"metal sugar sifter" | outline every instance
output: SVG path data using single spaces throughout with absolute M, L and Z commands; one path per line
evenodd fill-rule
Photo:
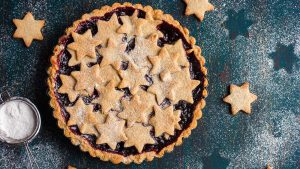
M 29 143 L 35 138 L 40 130 L 41 124 L 41 119 L 40 114 L 37 108 L 36 107 L 29 99 L 21 97 L 10 97 L 10 95 L 7 91 L 3 91 L 5 92 L 0 93 L 0 107 L 5 104 L 11 101 L 19 101 L 24 103 L 30 107 L 33 111 L 35 116 L 35 125 L 34 129 L 30 135 L 28 137 L 21 139 L 15 140 L 17 139 L 6 138 L 6 137 L 1 135 L 1 132 L 0 135 L 0 141 L 5 142 L 9 144 L 13 144 L 18 145 L 24 144 L 28 158 L 29 158 L 30 164 L 32 169 L 34 168 L 34 165 L 39 169 L 39 167 L 29 147 Z

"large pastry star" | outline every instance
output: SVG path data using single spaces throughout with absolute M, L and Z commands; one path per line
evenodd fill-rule
M 132 50 L 127 54 L 129 59 L 130 58 L 133 62 L 133 63 L 139 67 L 152 67 L 152 66 L 148 59 L 148 56 L 153 56 L 157 55 L 161 48 L 158 45 L 157 47 L 157 42 L 159 37 L 159 33 L 154 33 L 152 34 L 146 38 L 142 37 L 136 37 L 135 40 L 135 46 L 133 50 Z
M 146 104 L 145 103 L 141 101 L 139 96 L 135 95 L 130 101 L 125 99 L 122 99 L 121 102 L 124 108 L 124 109 L 120 114 L 119 112 L 118 117 L 122 118 L 127 120 L 127 126 L 131 126 L 136 122 L 144 123 L 146 124 L 148 119 L 147 117 L 150 112 L 147 112 L 147 110 L 149 110 L 150 105 Z
M 70 107 L 66 107 L 67 112 L 70 114 L 70 117 L 67 123 L 68 126 L 75 125 L 77 125 L 81 133 L 86 134 L 91 134 L 98 135 L 98 133 L 95 129 L 95 124 L 99 124 L 104 122 L 104 115 L 101 114 L 97 112 L 93 112 L 93 105 L 86 105 L 83 101 L 81 97 L 75 104 L 74 106 Z
M 229 31 L 229 35 L 230 39 L 234 39 L 239 35 L 241 35 L 248 38 L 249 36 L 248 28 L 254 23 L 252 20 L 246 19 L 245 12 L 245 10 L 241 10 L 237 12 L 233 10 L 230 10 L 227 12 L 228 16 L 227 20 L 223 23 L 223 26 Z
M 116 147 L 117 143 L 123 141 L 127 140 L 127 138 L 124 132 L 125 122 L 124 120 L 119 120 L 113 115 L 109 114 L 104 124 L 99 124 L 95 126 L 100 134 L 100 137 L 96 139 L 96 144 L 102 144 L 106 143 L 114 150 Z
M 136 67 L 132 65 L 134 64 L 129 64 L 128 68 L 125 70 L 118 71 L 122 79 L 121 83 L 119 84 L 119 88 L 123 88 L 128 87 L 131 93 L 132 94 L 136 94 L 140 88 L 140 85 L 149 85 L 149 83 L 146 79 L 145 77 L 148 72 L 148 69 L 146 68 L 134 68 Z
M 247 82 L 240 87 L 235 85 L 230 85 L 230 95 L 229 95 L 223 99 L 224 101 L 225 102 L 231 104 L 231 106 L 232 114 L 234 115 L 241 110 L 242 110 L 247 113 L 251 113 L 251 103 L 255 101 L 257 98 L 257 96 L 249 92 L 249 83 Z
M 174 85 L 177 81 L 171 78 L 171 79 L 165 82 L 164 82 L 159 78 L 155 76 L 152 78 L 154 83 L 147 89 L 148 92 L 154 94 L 156 97 L 157 103 L 160 105 L 166 97 L 167 98 L 171 100 L 174 100 L 175 96 L 174 89 L 175 85 Z
M 96 88 L 100 95 L 99 98 L 96 99 L 91 102 L 96 103 L 97 103 L 101 105 L 102 110 L 106 115 L 111 109 L 118 110 L 120 109 L 120 100 L 123 95 L 123 92 L 120 91 L 115 89 L 116 85 L 116 84 L 115 80 L 111 80 L 105 87 L 96 87 Z
M 97 22 L 97 27 L 98 31 L 94 37 L 96 39 L 102 42 L 103 46 L 106 46 L 107 43 L 110 38 L 114 39 L 117 41 L 121 40 L 121 39 L 123 35 L 118 33 L 117 34 L 117 30 L 120 26 L 119 22 L 118 21 L 117 15 L 114 13 L 111 17 L 109 21 L 99 20 Z
M 173 73 L 181 70 L 180 67 L 177 62 L 179 55 L 170 55 L 167 49 L 165 47 L 160 50 L 159 55 L 155 56 L 152 56 L 148 57 L 150 61 L 153 66 L 150 72 L 152 75 L 155 74 L 160 74 L 160 77 L 163 79 L 161 80 L 165 80 L 164 78 L 166 74 Z
M 152 128 L 151 126 L 147 126 L 147 127 L 144 126 L 140 123 L 135 123 L 134 125 L 130 127 L 125 129 L 125 133 L 128 139 L 126 141 L 124 145 L 124 147 L 128 147 L 135 146 L 139 153 L 141 153 L 143 149 L 145 144 L 155 144 L 155 140 L 152 137 L 150 133 L 150 132 Z
M 92 58 L 96 58 L 96 46 L 100 45 L 102 41 L 94 39 L 92 36 L 91 30 L 89 29 L 83 34 L 82 35 L 75 32 L 72 32 L 72 36 L 74 40 L 74 42 L 70 43 L 67 47 L 70 49 L 75 51 L 76 53 L 77 60 L 81 60 L 85 57 L 87 56 Z
M 61 74 L 60 76 L 61 82 L 62 80 L 62 85 L 59 89 L 58 91 L 59 93 L 68 94 L 68 97 L 71 102 L 74 102 L 79 94 L 80 94 L 80 92 L 75 90 L 75 88 L 76 80 L 71 76 Z
M 294 48 L 295 48 L 294 44 L 291 44 L 287 46 L 282 44 L 278 43 L 275 52 L 269 54 L 269 57 L 274 60 L 274 68 L 275 70 L 284 69 L 289 73 L 293 73 L 292 72 L 294 66 L 299 66 L 299 62 L 300 60 L 296 55 L 294 52 Z
M 189 63 L 187 59 L 187 55 L 185 50 L 183 46 L 182 40 L 180 39 L 176 41 L 175 44 L 169 45 L 171 44 L 165 44 L 164 46 L 167 50 L 168 51 L 170 56 L 178 55 L 176 56 L 177 60 L 177 63 L 181 66 L 189 67 Z
M 108 41 L 107 47 L 103 48 L 100 49 L 99 52 L 103 57 L 101 63 L 100 62 L 100 67 L 105 67 L 103 66 L 111 65 L 117 70 L 119 70 L 121 67 L 121 62 L 127 60 L 125 56 L 124 56 L 126 48 L 126 45 L 121 43 L 122 44 L 118 44 L 118 42 L 111 38 Z
M 184 0 L 184 1 L 187 5 L 185 13 L 187 15 L 195 14 L 199 20 L 200 18 L 201 22 L 204 18 L 205 13 L 206 11 L 210 11 L 214 9 L 214 6 L 206 0 Z
M 73 71 L 71 74 L 76 80 L 75 90 L 77 91 L 81 91 L 83 90 L 87 91 L 89 95 L 92 95 L 96 86 L 102 82 L 101 79 L 101 77 L 99 75 L 99 65 L 97 64 L 93 66 L 90 68 L 85 65 L 87 64 L 81 64 L 81 66 L 80 71 Z
M 174 112 L 173 110 L 173 106 L 169 106 L 168 108 L 164 109 L 162 109 L 158 106 L 154 106 L 154 110 L 155 114 L 150 120 L 150 123 L 153 127 L 154 125 L 155 133 L 155 137 L 158 137 L 164 133 L 166 133 L 170 135 L 174 135 L 175 128 L 179 130 L 181 129 L 179 122 L 181 120 L 180 115 L 180 110 L 178 110 Z
M 181 100 L 184 100 L 190 103 L 192 103 L 194 102 L 192 92 L 193 94 L 193 90 L 200 84 L 200 81 L 191 79 L 190 75 L 189 68 L 185 68 L 181 71 L 177 72 L 172 75 L 172 78 L 178 81 L 185 82 L 183 83 L 175 83 L 173 89 L 175 94 L 175 98 L 172 100 L 175 104 L 176 103 Z
M 41 32 L 41 30 L 45 23 L 45 20 L 35 20 L 31 12 L 28 12 L 23 19 L 24 20 L 17 19 L 13 19 L 13 23 L 15 24 L 17 28 L 13 36 L 15 38 L 22 38 L 26 46 L 29 47 L 34 39 L 39 40 L 43 40 L 43 36 Z

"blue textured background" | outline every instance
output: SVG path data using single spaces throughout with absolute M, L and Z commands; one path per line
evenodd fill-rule
M 210 0 L 215 6 L 215 11 L 207 13 L 204 22 L 199 22 L 194 16 L 188 17 L 183 15 L 185 7 L 184 1 L 179 0 L 158 0 L 130 1 L 154 7 L 172 15 L 190 30 L 200 46 L 207 61 L 206 65 L 209 71 L 209 95 L 203 117 L 199 122 L 197 127 L 189 138 L 184 140 L 183 145 L 177 148 L 171 153 L 166 154 L 162 159 L 156 159 L 150 163 L 145 162 L 141 165 L 114 165 L 91 157 L 86 153 L 81 152 L 78 147 L 73 146 L 57 126 L 48 103 L 46 80 L 47 76 L 46 70 L 49 65 L 49 58 L 55 45 L 65 29 L 83 14 L 105 5 L 110 5 L 116 1 L 110 0 L 95 1 L 89 0 L 2 0 L 0 8 L 1 17 L 0 52 L 0 84 L 1 90 L 8 89 L 12 94 L 29 98 L 36 104 L 40 111 L 42 118 L 42 130 L 30 146 L 41 168 L 64 168 L 69 164 L 82 168 L 179 168 L 194 169 L 198 168 L 211 169 L 233 168 L 262 169 L 269 163 L 275 168 L 291 169 L 300 168 L 300 72 L 299 68 L 300 50 L 300 0 Z M 228 94 L 228 86 L 232 83 L 239 85 L 248 80 L 251 84 L 251 91 L 258 95 L 258 100 L 252 104 L 252 115 L 241 113 L 234 117 L 229 114 L 230 106 L 222 102 L 222 98 Z M 43 29 L 44 41 L 34 41 L 30 48 L 26 48 L 21 40 L 12 38 L 15 27 L 12 22 L 12 18 L 22 18 L 27 11 L 31 11 L 36 18 L 46 20 L 46 25 Z M 28 160 L 24 148 L 0 143 L 0 168 L 8 169 L 21 168 L 29 168 Z

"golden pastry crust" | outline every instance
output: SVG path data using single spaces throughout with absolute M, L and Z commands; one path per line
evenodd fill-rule
M 48 80 L 50 100 L 50 104 L 54 111 L 53 115 L 57 119 L 59 127 L 64 130 L 64 133 L 66 137 L 70 138 L 72 143 L 79 146 L 82 151 L 87 152 L 93 157 L 97 157 L 104 161 L 110 161 L 115 164 L 121 163 L 128 164 L 133 162 L 139 164 L 143 162 L 144 160 L 151 161 L 156 157 L 162 157 L 165 152 L 170 152 L 174 149 L 175 145 L 177 146 L 182 144 L 182 139 L 187 137 L 191 134 L 191 130 L 197 126 L 197 120 L 202 117 L 202 113 L 201 109 L 205 108 L 205 102 L 204 97 L 208 96 L 206 88 L 209 83 L 205 77 L 203 86 L 204 88 L 201 99 L 197 105 L 194 111 L 194 115 L 189 127 L 183 130 L 175 142 L 163 148 L 161 151 L 157 152 L 152 151 L 148 152 L 143 152 L 139 154 L 126 156 L 99 150 L 92 148 L 88 141 L 77 135 L 72 132 L 67 125 L 64 118 L 61 114 L 61 108 L 56 97 L 55 92 L 55 85 L 57 74 L 58 69 L 59 71 L 58 57 L 61 52 L 64 48 L 64 44 L 58 44 L 54 49 L 54 53 L 50 59 L 52 66 L 48 70 L 49 77 Z M 185 38 L 192 47 L 188 52 L 189 53 L 194 52 L 197 59 L 201 66 L 201 71 L 206 77 L 207 73 L 207 69 L 204 67 L 205 61 L 204 56 L 201 56 L 201 48 L 195 45 L 195 38 L 189 36 L 189 32 L 187 28 L 182 27 L 178 21 L 174 20 L 172 16 L 168 14 L 164 14 L 161 10 L 155 10 L 150 6 L 146 6 L 144 7 L 140 4 L 136 4 L 126 3 L 122 4 L 116 3 L 111 6 L 104 6 L 100 9 L 96 9 L 89 14 L 84 14 L 81 19 L 74 22 L 72 27 L 67 29 L 63 38 L 68 36 L 75 31 L 77 27 L 81 22 L 89 19 L 94 16 L 102 16 L 106 13 L 110 12 L 120 7 L 131 7 L 145 11 L 149 15 L 153 18 L 158 20 L 162 20 L 172 25 L 181 31 Z

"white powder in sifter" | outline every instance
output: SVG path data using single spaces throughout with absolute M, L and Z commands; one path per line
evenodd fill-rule
M 10 101 L 4 104 L 0 107 L 0 133 L 2 137 L 15 140 L 18 140 L 26 138 L 31 135 L 35 127 L 36 120 L 35 119 L 35 113 L 31 107 L 25 103 L 21 101 L 13 100 L 15 101 Z

